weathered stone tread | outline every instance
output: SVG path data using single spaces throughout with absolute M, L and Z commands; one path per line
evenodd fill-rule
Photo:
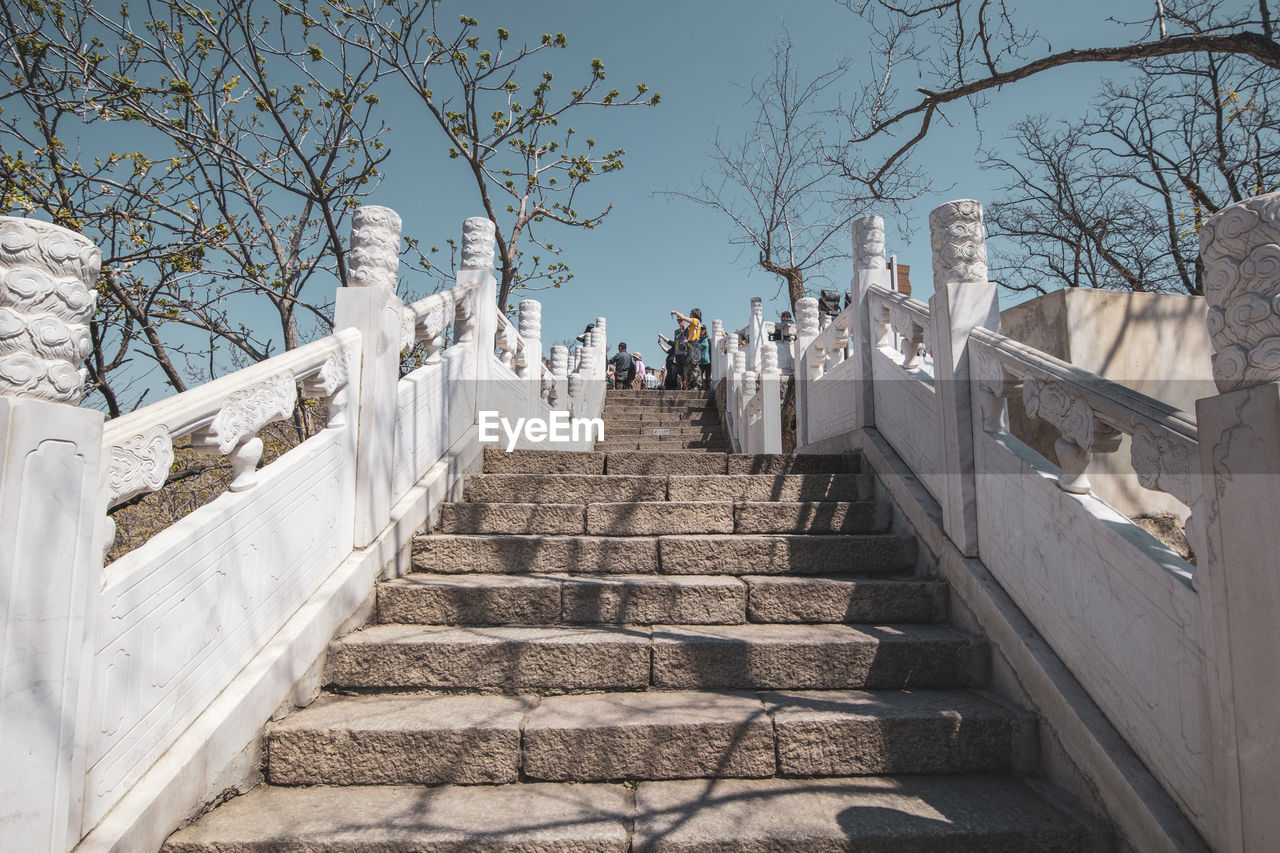
M 485 447 L 482 467 L 485 473 L 534 474 L 600 474 L 604 472 L 604 454 L 595 452 L 569 452 L 550 450 L 517 450 L 510 452 L 494 447 Z
M 737 575 L 780 574 L 879 574 L 903 572 L 915 565 L 916 541 L 913 537 L 885 534 L 813 536 L 774 534 L 736 534 L 731 536 L 703 535 L 663 536 L 658 538 L 659 558 L 662 572 L 674 574 L 732 574 Z
M 892 508 L 889 503 L 877 501 L 797 501 L 749 502 L 738 504 L 735 509 L 735 531 L 743 533 L 804 533 L 815 535 L 846 533 L 872 533 L 887 531 L 892 519 Z
M 366 786 L 293 788 L 262 786 L 227 803 L 169 838 L 163 853 L 406 853 L 624 853 L 628 850 L 627 822 L 631 814 L 629 793 L 623 785 L 540 783 L 479 787 Z
M 644 501 L 666 500 L 667 480 L 666 476 L 620 476 L 613 472 L 608 475 L 482 474 L 467 476 L 463 490 L 467 501 L 509 503 L 514 502 L 579 504 L 595 502 Z
M 585 513 L 583 505 L 578 503 L 512 503 L 487 502 L 483 503 L 443 503 L 440 531 L 446 533 L 518 534 L 577 534 L 585 531 Z
M 633 850 L 637 853 L 692 853 L 697 850 L 724 853 L 926 853 L 1099 853 L 1107 849 L 1105 837 L 1043 800 L 1029 786 L 1012 777 L 977 775 L 941 776 L 936 775 L 823 780 L 742 780 L 649 782 L 638 785 Z
M 414 540 L 412 558 L 415 570 L 437 572 L 521 574 L 530 573 L 652 573 L 658 570 L 658 540 L 654 537 L 499 535 L 434 534 L 417 536 Z
M 647 692 L 548 697 L 532 712 L 524 729 L 524 772 L 529 779 L 588 781 L 771 776 L 775 771 L 773 726 L 759 698 L 749 693 L 690 691 L 651 691 Z
M 516 691 L 612 690 L 643 689 L 650 681 L 650 632 L 637 627 L 482 627 L 472 628 L 375 625 L 344 637 L 330 644 L 325 673 L 326 683 L 348 689 L 448 689 Z
M 780 775 L 815 777 L 908 773 L 948 773 L 1008 770 L 1034 753 L 1034 717 L 990 695 L 970 690 L 884 690 L 876 691 L 814 691 L 763 693 L 759 694 L 775 724 Z
M 987 646 L 982 640 L 942 626 L 764 625 L 752 624 L 731 626 L 680 626 L 658 625 L 653 626 L 653 685 L 665 689 L 843 689 L 964 687 L 981 685 L 987 675 Z
M 519 779 L 521 723 L 537 703 L 533 697 L 395 694 L 345 697 L 321 696 L 314 704 L 270 726 L 267 733 L 267 780 L 273 784 L 294 785 L 438 784 L 443 783 L 490 784 L 515 782 Z
M 945 582 L 904 578 L 871 578 L 768 576 L 761 575 L 742 578 L 748 588 L 748 621 L 768 623 L 932 623 L 944 621 L 947 611 L 947 587 Z
M 746 621 L 747 603 L 747 587 L 737 578 L 722 576 L 615 575 L 611 576 L 565 578 L 563 582 L 561 620 L 566 623 L 650 625 L 656 623 L 705 624 L 740 624 Z
M 377 590 L 377 613 L 379 623 L 446 625 L 536 625 L 558 622 L 561 611 L 561 583 L 558 578 L 534 575 L 527 576 L 488 574 L 439 574 L 414 573 L 379 584 Z

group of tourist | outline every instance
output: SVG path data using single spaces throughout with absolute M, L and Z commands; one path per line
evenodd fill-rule
M 707 389 L 710 384 L 710 340 L 699 308 L 693 308 L 687 317 L 676 310 L 670 313 L 678 321 L 673 337 L 658 334 L 658 344 L 665 354 L 665 363 L 662 369 L 646 367 L 640 352 L 628 352 L 626 343 L 619 343 L 617 352 L 609 360 L 607 368 L 609 387 L 622 388 L 685 390 Z

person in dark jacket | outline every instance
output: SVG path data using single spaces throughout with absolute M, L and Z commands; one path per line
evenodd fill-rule
M 614 380 L 616 388 L 630 388 L 635 374 L 634 362 L 631 356 L 627 351 L 627 343 L 619 343 L 617 353 L 609 360 L 614 368 Z

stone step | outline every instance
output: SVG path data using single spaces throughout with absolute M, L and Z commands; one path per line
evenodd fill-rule
M 886 534 L 812 536 L 776 534 L 768 535 L 738 534 L 733 536 L 714 535 L 663 536 L 658 538 L 660 571 L 670 574 L 787 575 L 847 575 L 898 573 L 909 570 L 914 566 L 916 555 L 915 537 Z
M 722 439 L 707 440 L 676 436 L 672 437 L 659 436 L 652 438 L 643 438 L 638 440 L 620 439 L 607 439 L 596 442 L 595 449 L 603 452 L 626 451 L 657 451 L 678 450 L 723 453 L 729 448 L 728 444 Z
M 904 578 L 864 578 L 767 576 L 759 575 L 741 578 L 748 588 L 748 621 L 758 623 L 794 624 L 799 623 L 936 623 L 946 621 L 949 591 L 945 582 Z
M 826 534 L 883 532 L 888 530 L 892 520 L 892 505 L 886 502 L 867 501 L 851 502 L 845 501 L 747 502 L 734 504 L 734 531 L 744 533 L 793 533 Z
M 1016 769 L 1031 766 L 1036 754 L 1036 717 L 986 691 L 943 689 L 939 690 L 825 691 L 791 691 L 759 694 L 775 728 L 778 775 L 805 777 L 849 776 L 909 773 L 959 773 Z
M 729 502 L 668 502 L 646 503 L 599 503 L 588 505 L 586 512 L 586 532 L 591 535 L 648 536 L 671 534 L 694 534 L 733 533 L 735 529 L 735 506 Z
M 416 570 L 443 573 L 500 573 L 645 574 L 649 573 L 747 575 L 755 574 L 848 575 L 901 573 L 914 567 L 917 543 L 913 537 L 886 534 L 810 536 L 777 534 L 767 535 L 576 536 L 431 534 L 414 537 L 412 561 Z
M 727 470 L 729 454 L 717 452 L 697 452 L 693 453 L 676 451 L 661 452 L 632 450 L 610 452 L 606 458 L 606 475 L 666 475 L 670 474 L 695 475 L 723 475 Z
M 738 502 L 801 501 L 864 501 L 875 497 L 875 479 L 870 474 L 782 474 L 778 475 L 714 474 L 704 473 L 700 476 L 693 476 L 672 467 L 668 483 L 668 495 L 674 499 L 688 501 L 713 501 L 726 500 Z M 613 467 L 613 453 L 606 462 L 606 471 Z
M 646 501 L 665 501 L 667 492 L 667 477 L 663 475 L 628 475 L 620 472 L 616 474 L 587 475 L 489 474 L 468 475 L 464 484 L 464 496 L 466 501 L 481 503 L 545 503 L 578 504 L 605 502 Z
M 485 447 L 483 461 L 483 471 L 487 473 L 508 474 L 603 474 L 605 469 L 605 454 L 596 452 L 571 452 L 551 450 L 518 450 L 510 452 L 494 447 Z
M 520 534 L 578 534 L 586 531 L 586 505 L 577 503 L 509 503 L 487 502 L 483 503 L 446 503 L 442 505 L 440 528 L 441 533 Z
M 431 627 L 398 625 L 373 625 L 330 643 L 325 670 L 326 683 L 341 689 L 425 689 L 557 692 L 591 690 L 643 690 L 650 684 L 650 630 L 630 627 Z
M 820 780 L 768 779 L 728 779 L 709 787 L 705 780 L 642 781 L 633 791 L 623 784 L 546 782 L 491 786 L 262 786 L 221 806 L 167 839 L 163 853 L 524 853 L 690 853 L 696 851 L 791 853 L 855 850 L 864 853 L 1101 853 L 1109 848 L 1109 836 L 1055 791 L 1042 795 L 1040 786 L 1007 775 L 868 777 Z
M 358 696 L 322 695 L 314 704 L 268 727 L 266 777 L 274 785 L 505 784 L 523 778 L 534 781 L 590 781 L 787 776 L 818 777 L 913 773 L 956 773 L 1007 770 L 1034 755 L 1035 717 L 984 693 L 966 690 L 920 690 L 916 691 L 801 691 L 770 693 L 718 691 L 659 691 L 553 696 L 394 694 Z
M 428 627 L 409 625 L 373 625 L 331 643 L 326 661 L 325 683 L 342 690 L 428 689 L 547 693 L 644 690 L 650 686 L 668 689 L 756 689 L 777 690 L 970 687 L 986 683 L 988 650 L 984 641 L 941 626 L 755 625 L 722 626 L 657 625 L 653 627 Z
M 223 805 L 168 839 L 163 853 L 431 853 L 628 853 L 632 795 L 625 785 L 575 785 L 562 782 L 491 786 L 336 786 L 290 787 L 262 786 Z
M 447 534 L 517 534 L 562 535 L 574 534 L 639 536 L 724 533 L 795 533 L 824 534 L 885 532 L 892 519 L 891 505 L 881 502 L 796 502 L 758 503 L 657 501 L 653 502 L 606 502 L 586 504 L 520 503 L 443 503 L 439 532 Z
M 831 690 L 881 688 L 931 688 L 981 686 L 988 677 L 988 647 L 982 640 L 942 626 L 748 625 L 732 626 L 653 626 L 653 686 L 668 689 L 718 689 Z
M 573 573 L 646 574 L 659 572 L 657 537 L 485 535 L 433 534 L 414 537 L 412 560 L 415 570 L 442 573 L 488 573 L 509 574 L 544 573 Z
M 679 413 L 692 416 L 701 414 L 719 416 L 719 409 L 714 404 L 692 403 L 677 402 L 676 402 L 628 403 L 608 406 L 602 413 L 602 417 L 632 417 L 648 414 L 662 414 Z
M 856 454 L 843 454 L 731 454 L 728 460 L 726 474 L 846 474 L 861 472 L 861 457 Z
M 701 412 L 694 414 L 657 411 L 652 413 L 644 412 L 624 414 L 620 415 L 606 412 L 601 416 L 607 430 L 611 425 L 623 426 L 640 424 L 677 425 L 686 425 L 690 426 L 707 425 L 719 426 L 721 421 L 717 412 Z
M 654 438 L 665 438 L 672 440 L 679 437 L 688 438 L 721 438 L 723 433 L 719 424 L 688 425 L 681 420 L 668 425 L 649 423 L 645 424 L 605 425 L 604 440 Z M 574 473 L 601 473 L 598 471 L 583 471 Z
M 738 624 L 747 621 L 747 586 L 739 579 L 723 576 L 615 575 L 597 576 L 463 574 L 449 575 L 414 573 L 379 585 L 377 592 L 377 619 L 383 623 L 453 625 L 655 624 L 661 622 L 687 624 Z
M 691 851 L 739 851 L 757 853 L 813 853 L 820 851 L 854 851 L 864 853 L 1101 853 L 1110 849 L 1109 836 L 1095 824 L 1078 817 L 1084 813 L 1073 803 L 1070 813 L 1039 793 L 1032 784 L 1009 776 L 975 775 L 939 776 L 933 775 L 820 780 L 763 779 L 725 780 L 710 787 L 704 780 L 641 782 L 635 793 L 635 819 L 631 850 L 641 853 L 687 853 Z

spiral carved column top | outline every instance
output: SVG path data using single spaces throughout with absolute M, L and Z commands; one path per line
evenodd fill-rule
M 724 334 L 723 322 L 718 319 L 714 319 L 712 322 L 711 338 L 713 342 L 719 340 Z
M 948 202 L 934 209 L 929 218 L 935 288 L 952 283 L 986 282 L 988 270 L 982 207 L 978 201 L 965 199 Z
M 356 209 L 353 219 L 350 250 L 347 257 L 350 285 L 356 287 L 382 287 L 394 290 L 397 280 L 402 221 L 399 215 L 390 208 L 367 204 Z
M 527 298 L 519 303 L 519 331 L 522 337 L 529 338 L 541 338 L 541 311 L 542 307 L 539 301 Z
M 463 224 L 463 233 L 461 269 L 468 270 L 492 270 L 494 265 L 494 253 L 496 238 L 496 231 L 494 223 L 486 217 L 468 217 Z
M 855 270 L 864 269 L 884 269 L 886 264 L 885 230 L 884 221 L 880 216 L 865 216 L 854 220 L 852 227 L 853 231 L 853 254 Z
M 551 346 L 550 353 L 550 365 L 551 373 L 556 376 L 565 376 L 568 372 L 569 351 L 567 347 L 562 345 Z
M 798 336 L 816 336 L 819 332 L 819 307 L 818 300 L 812 297 L 805 297 L 797 301 L 796 308 L 797 332 Z
M 762 344 L 761 353 L 761 374 L 772 374 L 779 373 L 777 344 L 769 339 L 774 330 L 774 323 L 764 323 L 765 338 Z
M 746 354 L 744 350 L 740 348 L 733 352 L 732 359 L 732 368 L 735 373 L 742 373 L 746 367 Z
M 763 318 L 763 302 L 762 297 L 752 297 L 750 300 L 750 313 L 752 318 L 759 317 Z
M 35 398 L 76 405 L 81 401 L 85 372 L 81 367 L 91 348 L 89 325 L 96 306 L 95 284 L 101 267 L 101 253 L 93 243 L 81 234 L 49 223 L 13 217 L 0 217 L 0 394 Z
M 1269 193 L 1229 205 L 1210 217 L 1200 232 L 1200 254 L 1206 270 L 1204 292 L 1209 306 L 1207 324 L 1213 348 L 1213 377 L 1220 392 L 1225 392 L 1280 380 L 1280 193 Z

